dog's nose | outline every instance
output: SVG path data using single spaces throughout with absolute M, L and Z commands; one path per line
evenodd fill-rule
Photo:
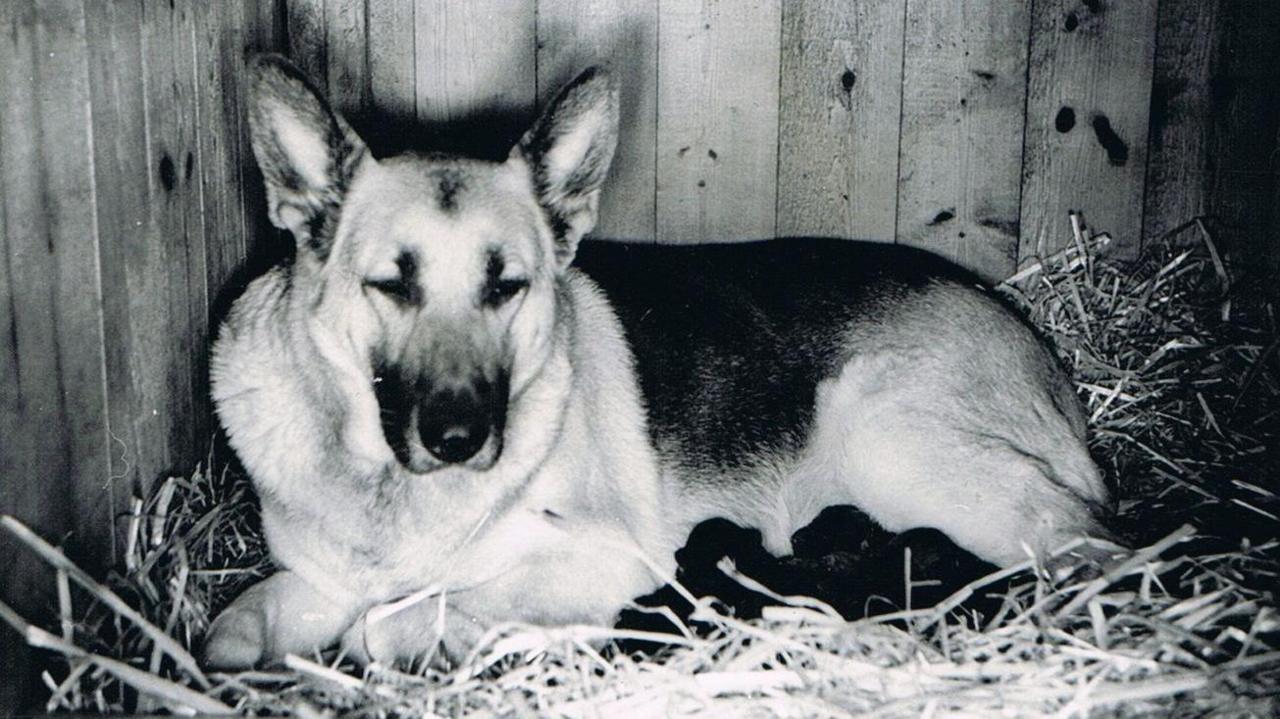
M 492 426 L 488 403 L 481 395 L 487 392 L 461 391 L 438 391 L 419 406 L 419 434 L 423 444 L 430 454 L 440 461 L 451 464 L 464 462 L 476 455 L 488 439 Z

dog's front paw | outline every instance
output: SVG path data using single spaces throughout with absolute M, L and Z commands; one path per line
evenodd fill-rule
M 284 569 L 240 594 L 213 622 L 206 637 L 203 654 L 205 665 L 217 669 L 242 669 L 282 659 L 286 653 L 303 654 L 318 651 L 330 646 L 350 624 L 359 607 L 318 593 L 297 574 Z
M 365 665 L 375 662 L 388 665 L 403 661 L 416 661 L 424 659 L 442 660 L 447 658 L 444 644 L 435 628 L 401 617 L 391 617 L 372 621 L 366 613 L 344 633 L 341 644 L 344 654 L 358 664 Z
M 374 662 L 384 663 L 388 661 L 387 648 L 379 641 L 379 637 L 370 638 L 367 628 L 366 618 L 362 615 L 343 635 L 340 642 L 341 653 L 361 667 Z
M 390 664 L 402 661 L 428 661 L 440 665 L 458 662 L 472 649 L 483 633 L 480 623 L 465 613 L 449 607 L 442 617 L 436 600 L 430 600 L 389 613 L 384 607 L 376 607 L 365 614 L 346 631 L 341 642 L 345 655 L 362 665 L 374 662 Z
M 439 643 L 439 639 L 429 628 L 416 626 L 412 623 L 391 619 L 372 622 L 367 614 L 353 624 L 344 634 L 341 641 L 343 653 L 361 666 L 372 663 L 393 664 L 401 660 L 416 660 L 430 655 Z
M 267 653 L 267 637 L 266 618 L 262 613 L 250 608 L 237 607 L 233 605 L 219 615 L 210 627 L 203 650 L 203 663 L 211 669 L 226 670 L 248 669 L 262 661 Z

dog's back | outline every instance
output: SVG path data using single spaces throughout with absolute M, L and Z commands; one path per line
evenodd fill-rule
M 694 468 L 705 467 L 732 470 L 769 456 L 800 450 L 811 425 L 817 382 L 834 377 L 851 352 L 843 339 L 846 329 L 879 323 L 907 298 L 940 283 L 977 282 L 958 268 L 927 253 L 893 245 L 825 239 L 793 238 L 768 241 L 683 246 L 588 242 L 581 247 L 575 265 L 602 286 L 625 327 L 637 360 L 637 374 L 649 406 L 653 441 L 665 454 Z
M 926 525 L 944 529 L 982 556 L 1005 564 L 1020 559 L 1022 543 L 1046 552 L 1075 533 L 1099 533 L 1094 519 L 1106 502 L 1105 488 L 1083 445 L 1084 425 L 1079 405 L 1062 369 L 1033 331 L 970 274 L 930 254 L 900 246 L 836 240 L 794 238 L 732 245 L 675 246 L 587 243 L 580 250 L 576 266 L 603 287 L 625 327 L 632 346 L 654 446 L 689 501 L 686 524 L 718 513 L 761 528 L 774 551 L 787 551 L 791 534 L 829 504 L 856 503 L 892 530 Z M 1031 523 L 1019 529 L 1014 517 Z

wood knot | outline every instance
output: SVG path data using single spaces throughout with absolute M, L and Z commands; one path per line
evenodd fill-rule
M 172 192 L 176 186 L 177 178 L 175 163 L 168 153 L 164 153 L 160 161 L 158 169 L 160 181 L 166 192 Z

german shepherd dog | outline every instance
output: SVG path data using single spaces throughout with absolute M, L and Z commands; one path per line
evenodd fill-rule
M 669 579 L 676 550 L 699 521 L 718 516 L 761 531 L 769 551 L 788 554 L 791 534 L 829 505 L 854 504 L 891 532 L 930 526 L 990 563 L 1009 565 L 1083 535 L 1106 535 L 1098 520 L 1108 494 L 1085 445 L 1085 424 L 1073 388 L 1051 352 L 1026 324 L 968 274 L 926 253 L 889 245 L 799 238 L 729 245 L 685 247 L 578 242 L 591 230 L 617 138 L 618 99 L 606 72 L 590 69 L 561 91 L 503 162 L 411 153 L 378 160 L 307 79 L 282 57 L 265 56 L 251 62 L 250 117 L 254 150 L 266 183 L 270 220 L 296 238 L 296 256 L 250 284 L 221 329 L 210 364 L 217 412 L 261 499 L 266 538 L 280 571 L 241 594 L 213 623 L 204 650 L 212 667 L 242 667 L 343 642 L 357 657 L 381 661 L 465 652 L 498 622 L 608 624 L 629 601 Z

